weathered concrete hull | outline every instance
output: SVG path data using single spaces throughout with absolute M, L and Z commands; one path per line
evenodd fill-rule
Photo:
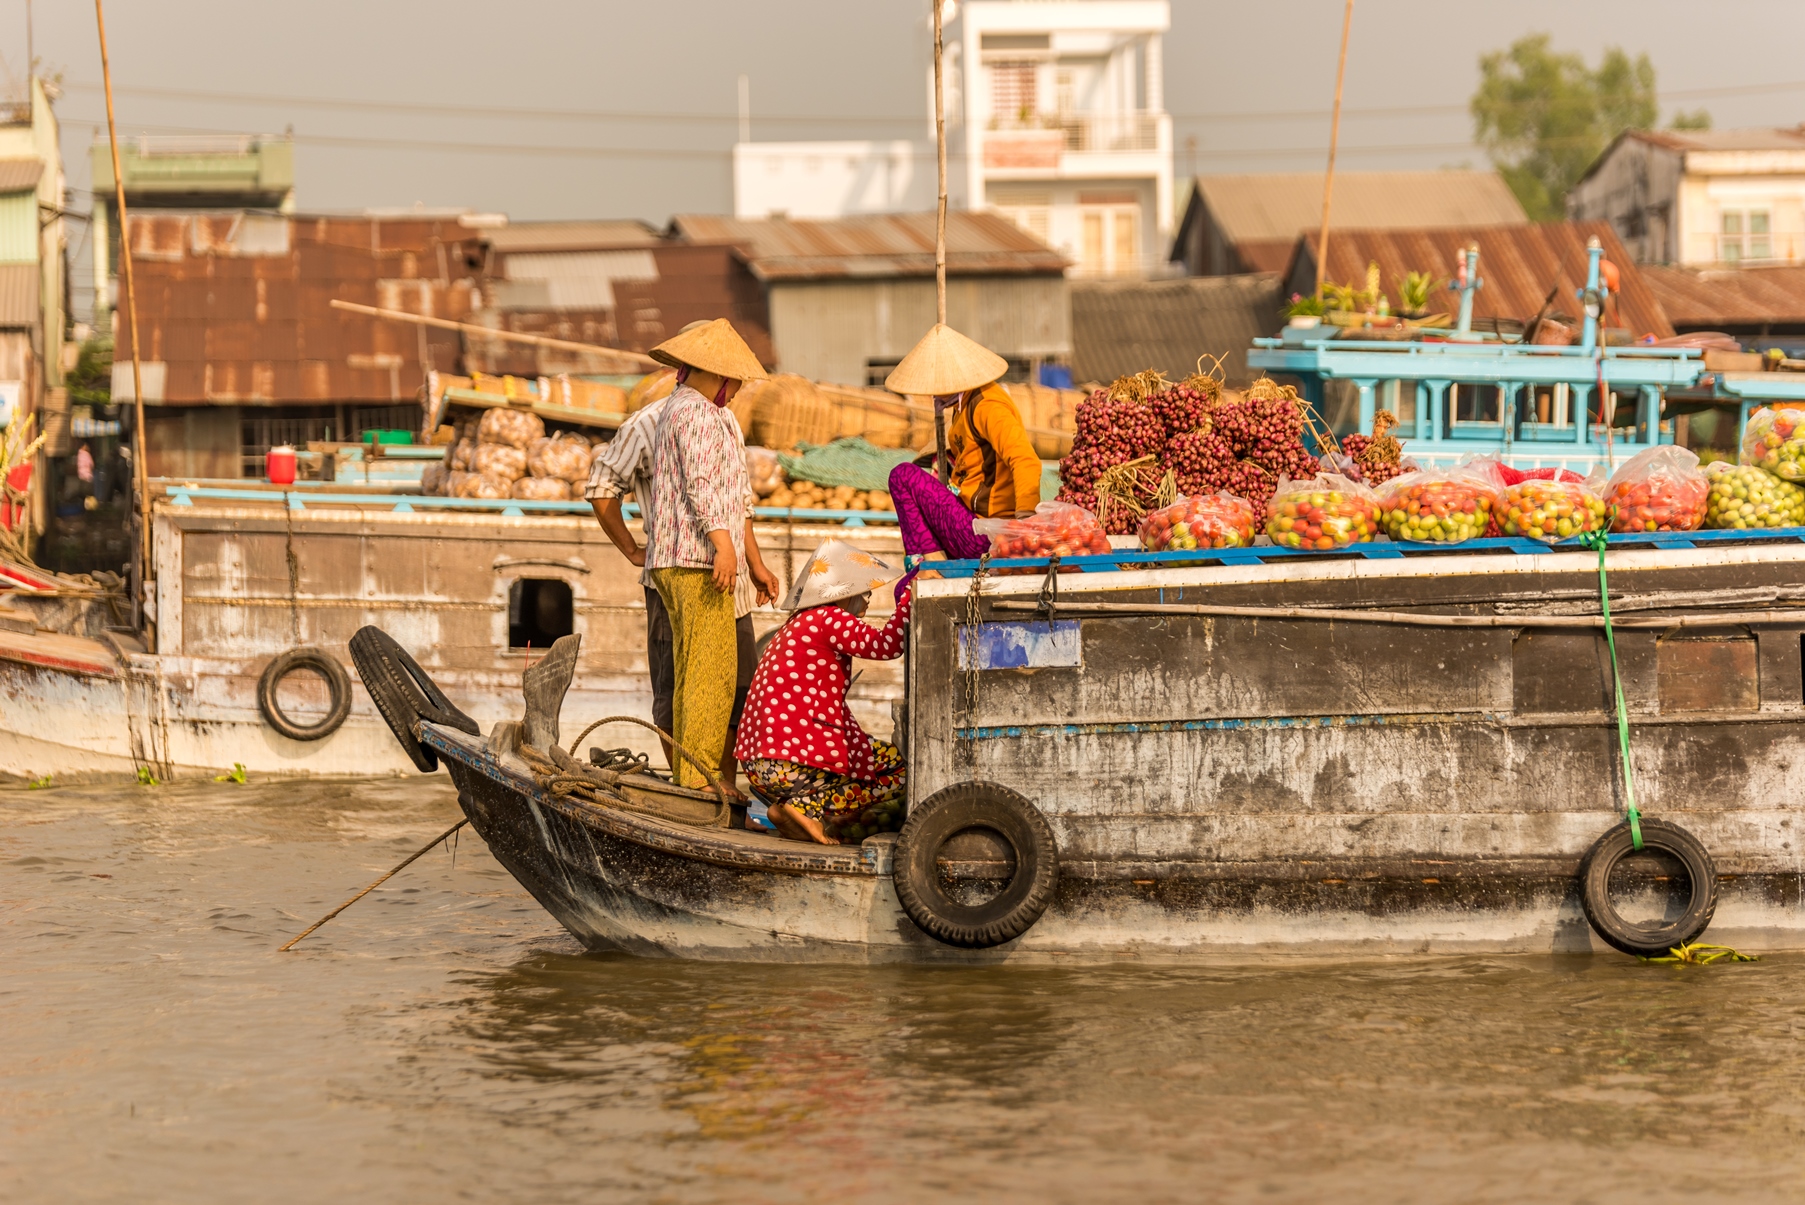
M 75 778 L 133 773 L 143 765 L 164 776 L 215 775 L 239 762 L 258 775 L 389 775 L 415 772 L 375 712 L 350 663 L 347 641 L 365 623 L 381 626 L 410 650 L 456 704 L 484 726 L 521 716 L 520 676 L 530 652 L 509 647 L 512 590 L 523 579 L 558 582 L 570 590 L 572 630 L 583 637 L 581 662 L 563 715 L 571 726 L 619 713 L 651 718 L 651 689 L 645 654 L 645 608 L 637 571 L 609 544 L 592 518 L 409 513 L 322 506 L 292 510 L 275 494 L 269 503 L 158 505 L 155 511 L 157 654 L 119 656 L 97 639 L 78 639 L 90 664 L 72 669 L 31 651 L 0 647 L 0 776 Z M 292 741 L 268 727 L 255 702 L 259 676 L 274 657 L 297 646 L 321 649 L 343 662 L 353 681 L 351 716 L 337 732 L 317 741 Z M 900 543 L 895 529 L 799 524 L 759 528 L 768 561 L 781 578 L 829 535 L 852 538 L 876 553 L 895 555 Z M 901 679 L 895 663 L 863 664 L 852 705 L 870 730 L 887 734 Z M 621 726 L 598 732 L 595 741 L 663 758 L 656 739 L 640 727 Z M 761 632 L 782 620 L 769 609 L 754 619 Z
M 650 956 L 733 961 L 964 964 L 1215 960 L 1283 953 L 1316 955 L 1606 951 L 1586 925 L 1573 882 L 1578 856 L 1535 861 L 1405 860 L 1385 876 L 1370 871 L 1337 878 L 1334 867 L 1301 860 L 1284 867 L 1167 862 L 1138 868 L 1134 879 L 1092 862 L 1063 863 L 1059 893 L 1052 907 L 1022 938 L 989 951 L 954 950 L 922 934 L 901 909 L 890 878 L 890 837 L 869 839 L 856 850 L 820 852 L 823 869 L 775 871 L 725 863 L 737 855 L 712 853 L 697 833 L 543 794 L 522 765 L 499 761 L 467 737 L 430 727 L 428 740 L 450 765 L 465 811 L 498 860 L 586 946 Z M 1779 872 L 1726 877 L 1712 934 L 1753 950 L 1805 946 L 1805 875 Z M 785 845 L 774 838 L 740 837 L 739 844 Z

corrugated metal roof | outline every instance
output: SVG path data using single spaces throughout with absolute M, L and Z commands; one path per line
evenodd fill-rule
M 32 263 L 0 263 L 0 328 L 35 328 L 40 320 L 39 307 L 39 265 Z
M 471 263 L 480 263 L 479 235 L 451 218 L 302 217 L 272 218 L 267 215 L 158 213 L 142 211 L 131 216 L 130 233 L 146 384 L 150 384 L 157 365 L 164 365 L 163 401 L 178 403 L 407 402 L 423 384 L 422 345 L 432 368 L 455 369 L 461 353 L 459 335 L 332 310 L 333 298 L 455 319 L 469 316 L 476 290 Z M 130 324 L 120 321 L 116 360 L 128 363 L 132 354 Z
M 530 270 L 546 273 L 540 280 L 490 280 L 485 287 L 497 312 L 492 318 L 505 329 L 645 353 L 693 320 L 727 317 L 766 366 L 775 363 L 765 293 L 731 246 L 664 242 L 648 250 L 595 253 L 534 253 L 493 257 L 510 274 L 525 260 Z M 582 355 L 516 344 L 482 341 L 466 345 L 466 361 L 474 370 L 499 374 L 530 375 L 596 371 Z M 597 268 L 619 269 L 618 274 L 605 276 L 608 304 L 557 307 L 555 303 L 597 288 Z M 591 254 L 611 256 L 606 265 L 586 258 Z
M 918 277 L 934 275 L 935 216 L 932 212 L 851 216 L 837 219 L 737 218 L 707 215 L 679 215 L 673 219 L 672 228 L 685 239 L 699 243 L 730 243 L 739 248 L 754 275 L 763 282 L 858 277 Z M 1032 235 L 1001 216 L 987 212 L 956 211 L 947 214 L 947 266 L 949 275 L 1028 275 L 1063 274 L 1068 261 Z
M 656 280 L 660 274 L 651 249 L 598 251 L 510 253 L 501 258 L 500 270 L 508 282 L 535 282 L 544 284 L 544 304 L 532 308 L 549 308 L 554 310 L 613 309 L 615 305 L 614 282 Z
M 1074 281 L 1071 285 L 1073 380 L 1105 382 L 1152 367 L 1175 381 L 1196 370 L 1200 353 L 1222 356 L 1229 383 L 1240 384 L 1250 379 L 1245 357 L 1253 338 L 1272 334 L 1282 326 L 1280 281 L 1276 273 L 1136 282 Z
M 1805 150 L 1805 127 L 1782 128 L 1768 127 L 1753 127 L 1716 130 L 1685 131 L 1669 130 L 1627 130 L 1623 136 L 1674 149 L 1686 151 L 1734 151 Z
M 1526 222 L 1526 213 L 1497 172 L 1484 171 L 1433 171 L 1425 172 L 1337 172 L 1332 195 L 1332 222 L 1337 228 L 1390 229 L 1447 226 L 1491 226 Z M 1322 216 L 1323 173 L 1200 175 L 1195 183 L 1218 228 L 1236 246 L 1249 241 L 1294 239 L 1301 231 L 1319 228 Z
M 1732 326 L 1794 324 L 1805 323 L 1805 267 L 1782 267 L 1704 270 L 1644 265 L 1640 273 L 1675 327 L 1714 330 Z
M 1634 334 L 1672 335 L 1673 328 L 1660 302 L 1607 222 L 1562 222 L 1480 227 L 1452 227 L 1412 230 L 1331 230 L 1327 281 L 1360 284 L 1370 261 L 1379 263 L 1382 287 L 1396 301 L 1398 283 L 1407 271 L 1426 271 L 1445 279 L 1452 277 L 1461 249 L 1476 242 L 1480 249 L 1479 275 L 1484 284 L 1474 295 L 1474 317 L 1529 320 L 1539 312 L 1550 289 L 1558 285 L 1551 313 L 1579 314 L 1576 292 L 1583 286 L 1587 264 L 1586 239 L 1595 236 L 1601 240 L 1606 257 L 1619 267 L 1621 289 L 1610 325 L 1626 327 Z M 1286 288 L 1293 292 L 1312 292 L 1315 278 L 1315 237 L 1299 238 L 1293 265 L 1286 275 Z M 1455 312 L 1459 295 L 1446 289 L 1431 296 L 1431 308 Z
M 0 159 L 0 192 L 7 193 L 35 189 L 42 175 L 43 162 L 34 158 Z
M 663 241 L 659 233 L 646 223 L 635 220 L 596 220 L 592 221 L 557 221 L 512 223 L 489 231 L 484 239 L 493 250 L 501 253 L 527 251 L 566 251 L 619 248 L 648 247 Z

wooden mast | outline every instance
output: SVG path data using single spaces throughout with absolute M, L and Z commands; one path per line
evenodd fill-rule
M 943 43 L 942 0 L 933 0 L 933 62 L 935 125 L 938 185 L 936 221 L 936 257 L 935 264 L 937 325 L 945 326 L 947 319 L 946 292 L 946 249 L 947 175 L 943 73 Z M 936 444 L 936 472 L 943 486 L 950 482 L 950 468 L 947 457 L 944 411 L 936 398 L 934 409 Z
M 148 468 L 140 338 L 136 311 L 126 199 L 117 136 L 102 0 L 95 0 L 98 36 L 102 65 L 120 244 L 120 270 L 132 344 L 134 412 L 134 474 L 137 486 L 139 538 L 136 542 L 139 562 L 138 601 L 148 651 L 156 651 L 154 629 L 150 622 L 150 583 L 153 575 L 150 490 Z
M 1349 36 L 1354 0 L 1346 0 L 1334 99 L 1330 143 L 1325 181 L 1322 216 L 1316 259 L 1316 289 L 1319 297 L 1326 272 L 1326 257 L 1329 234 L 1332 189 L 1338 143 L 1339 119 L 1341 110 Z

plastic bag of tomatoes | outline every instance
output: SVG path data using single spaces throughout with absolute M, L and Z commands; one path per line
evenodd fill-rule
M 1778 409 L 1763 407 L 1755 411 L 1748 420 L 1741 449 L 1740 464 L 1758 466 L 1788 481 L 1805 484 L 1805 412 L 1789 409 Z
M 1250 546 L 1254 540 L 1256 520 L 1252 503 L 1233 495 L 1218 493 L 1180 498 L 1168 506 L 1149 512 L 1141 522 L 1137 534 L 1142 547 L 1150 551 L 1211 549 Z
M 1485 535 L 1504 486 L 1497 462 L 1487 458 L 1452 467 L 1419 470 L 1393 479 L 1380 487 L 1381 524 L 1394 540 L 1447 543 L 1462 542 Z
M 1603 493 L 1606 504 L 1615 508 L 1611 530 L 1617 532 L 1694 531 L 1704 522 L 1710 485 L 1694 453 L 1675 444 L 1646 449 L 1629 460 L 1612 475 Z
M 1603 499 L 1586 484 L 1560 480 L 1530 479 L 1507 488 L 1500 502 L 1500 527 L 1504 535 L 1525 537 L 1551 543 L 1606 527 L 1608 509 Z
M 1312 478 L 1293 481 L 1281 478 L 1268 505 L 1265 530 L 1276 546 L 1325 551 L 1372 540 L 1380 531 L 1378 495 L 1367 487 L 1337 474 L 1320 474 Z
M 1110 553 L 1111 548 L 1107 534 L 1094 514 L 1076 505 L 1054 501 L 1043 501 L 1031 517 L 1021 518 L 976 520 L 973 525 L 975 532 L 991 539 L 989 554 L 992 559 L 1064 557 Z M 997 569 L 998 574 L 1039 572 L 1033 569 Z

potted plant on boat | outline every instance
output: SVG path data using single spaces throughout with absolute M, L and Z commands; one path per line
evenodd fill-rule
M 1446 282 L 1430 273 L 1409 271 L 1398 283 L 1400 303 L 1399 316 L 1407 325 L 1417 327 L 1441 325 L 1447 321 L 1447 313 L 1430 313 L 1430 299 L 1445 286 Z
M 1311 329 L 1320 325 L 1324 311 L 1324 301 L 1320 293 L 1308 296 L 1295 292 L 1281 310 L 1282 314 L 1286 317 L 1288 326 L 1300 329 Z

